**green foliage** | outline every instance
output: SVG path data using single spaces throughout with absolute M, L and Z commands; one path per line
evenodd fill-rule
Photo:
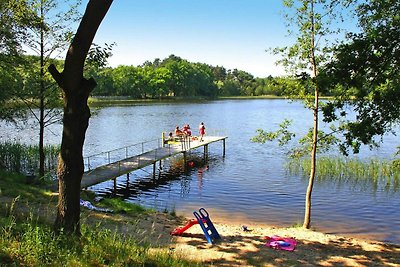
M 267 132 L 261 129 L 257 129 L 258 135 L 252 138 L 251 137 L 251 142 L 264 143 L 267 141 L 272 141 L 277 139 L 280 146 L 281 145 L 282 146 L 286 144 L 295 137 L 295 134 L 289 131 L 288 128 L 291 124 L 290 120 L 285 119 L 279 126 L 279 130 L 272 132 L 273 131 Z
M 332 1 L 320 0 L 282 0 L 285 7 L 284 15 L 289 35 L 295 37 L 292 46 L 279 47 L 271 50 L 275 54 L 282 55 L 282 59 L 277 62 L 285 67 L 288 71 L 295 74 L 298 72 L 308 72 L 313 71 L 314 65 L 320 66 L 330 57 L 330 48 L 333 42 L 339 35 L 340 31 L 339 24 L 333 23 L 342 20 L 345 13 L 342 9 L 344 8 L 342 1 L 330 0 Z
M 235 69 L 231 71 L 219 66 L 215 67 L 200 63 L 193 63 L 173 55 L 163 60 L 157 59 L 152 62 L 146 62 L 141 66 L 119 66 L 115 68 L 104 68 L 92 73 L 98 84 L 92 95 L 103 96 L 123 96 L 140 99 L 149 98 L 182 97 L 199 97 L 214 98 L 220 96 L 250 96 L 265 95 L 269 94 L 278 96 L 291 94 L 296 91 L 303 90 L 302 85 L 298 79 L 285 78 L 281 77 L 276 78 L 270 77 L 265 79 L 261 78 L 254 78 L 251 74 Z
M 286 119 L 279 125 L 279 129 L 275 131 L 271 131 L 267 132 L 261 129 L 257 129 L 258 135 L 252 138 L 251 142 L 264 143 L 268 141 L 278 141 L 279 146 L 283 146 L 289 143 L 296 135 L 288 129 L 291 124 L 291 120 Z M 304 136 L 298 140 L 298 145 L 294 146 L 295 147 L 289 149 L 287 153 L 292 158 L 300 158 L 306 155 L 309 155 L 311 151 L 313 143 L 313 129 L 309 129 L 308 133 Z M 331 134 L 327 134 L 322 131 L 318 131 L 318 144 L 317 149 L 318 153 L 328 152 L 331 148 L 337 144 L 338 140 L 335 136 Z
M 288 153 L 290 157 L 295 158 L 299 158 L 309 154 L 312 148 L 313 140 L 313 129 L 309 129 L 308 133 L 304 136 L 298 141 L 299 145 L 298 146 L 291 149 Z M 328 151 L 338 143 L 338 140 L 334 135 L 328 134 L 322 131 L 318 131 L 317 138 L 317 153 L 323 153 Z
M 220 96 L 263 96 L 267 95 L 284 96 L 292 98 L 299 98 L 312 92 L 311 81 L 310 76 L 305 73 L 301 73 L 296 77 L 280 77 L 254 78 L 251 74 L 237 69 L 229 70 L 219 66 L 215 67 L 200 63 L 193 63 L 176 56 L 172 55 L 163 60 L 157 59 L 152 62 L 146 62 L 140 66 L 119 66 L 115 68 L 89 68 L 90 75 L 94 77 L 98 84 L 94 90 L 92 95 L 101 96 L 122 96 L 136 99 L 176 97 L 199 97 L 214 98 Z M 331 92 L 327 89 L 324 94 L 329 95 Z
M 348 120 L 343 130 L 344 140 L 341 145 L 342 151 L 347 154 L 350 149 L 357 153 L 361 144 L 374 145 L 374 136 L 382 137 L 400 122 L 400 15 L 400 3 L 396 1 L 374 1 L 363 2 L 358 6 L 357 13 L 362 32 L 348 34 L 348 41 L 336 47 L 331 61 L 322 73 L 320 79 L 325 82 L 325 86 L 334 86 L 337 99 L 324 109 L 325 121 L 329 122 L 344 119 L 348 107 L 352 108 L 356 114 L 356 120 L 352 121 Z
M 29 6 L 28 1 L 22 0 L 4 0 L 0 2 L 0 119 L 12 121 L 15 114 L 21 114 L 20 111 L 16 105 L 10 105 L 9 102 L 14 99 L 14 94 L 22 88 L 22 79 L 18 74 L 19 67 L 23 65 L 23 60 L 21 59 L 22 47 L 22 42 L 26 39 L 27 31 L 27 27 L 34 27 L 33 25 L 37 22 L 37 18 L 32 13 Z

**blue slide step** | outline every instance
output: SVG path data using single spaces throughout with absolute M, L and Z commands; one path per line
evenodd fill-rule
M 195 211 L 193 213 L 195 217 L 200 225 L 206 238 L 208 242 L 208 243 L 213 244 L 213 242 L 217 239 L 221 239 L 220 235 L 219 234 L 213 224 L 210 218 L 208 212 L 203 208 L 199 208 L 199 212 Z

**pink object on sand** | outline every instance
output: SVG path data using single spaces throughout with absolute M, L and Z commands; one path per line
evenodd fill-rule
M 265 238 L 267 241 L 265 245 L 265 246 L 270 247 L 276 249 L 282 250 L 293 251 L 295 248 L 297 244 L 297 241 L 293 238 L 284 238 L 279 236 L 275 236 L 275 235 L 270 237 L 266 236 Z

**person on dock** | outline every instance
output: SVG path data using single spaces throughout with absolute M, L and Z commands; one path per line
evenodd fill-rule
M 203 138 L 205 134 L 205 126 L 203 122 L 201 122 L 199 126 L 199 130 L 200 140 L 199 140 L 200 142 L 204 141 Z
M 168 136 L 168 141 L 173 141 L 174 140 L 173 135 L 173 134 L 171 131 Z
M 190 125 L 189 124 L 185 124 L 183 127 L 183 132 L 185 135 L 190 137 L 192 133 L 190 127 Z
M 183 133 L 180 129 L 179 126 L 176 126 L 175 131 L 175 135 L 176 137 L 180 137 L 184 134 Z

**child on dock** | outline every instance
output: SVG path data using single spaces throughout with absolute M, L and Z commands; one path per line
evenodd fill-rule
M 205 134 L 205 126 L 203 122 L 201 122 L 199 126 L 199 130 L 200 140 L 201 143 L 203 141 L 203 137 Z

